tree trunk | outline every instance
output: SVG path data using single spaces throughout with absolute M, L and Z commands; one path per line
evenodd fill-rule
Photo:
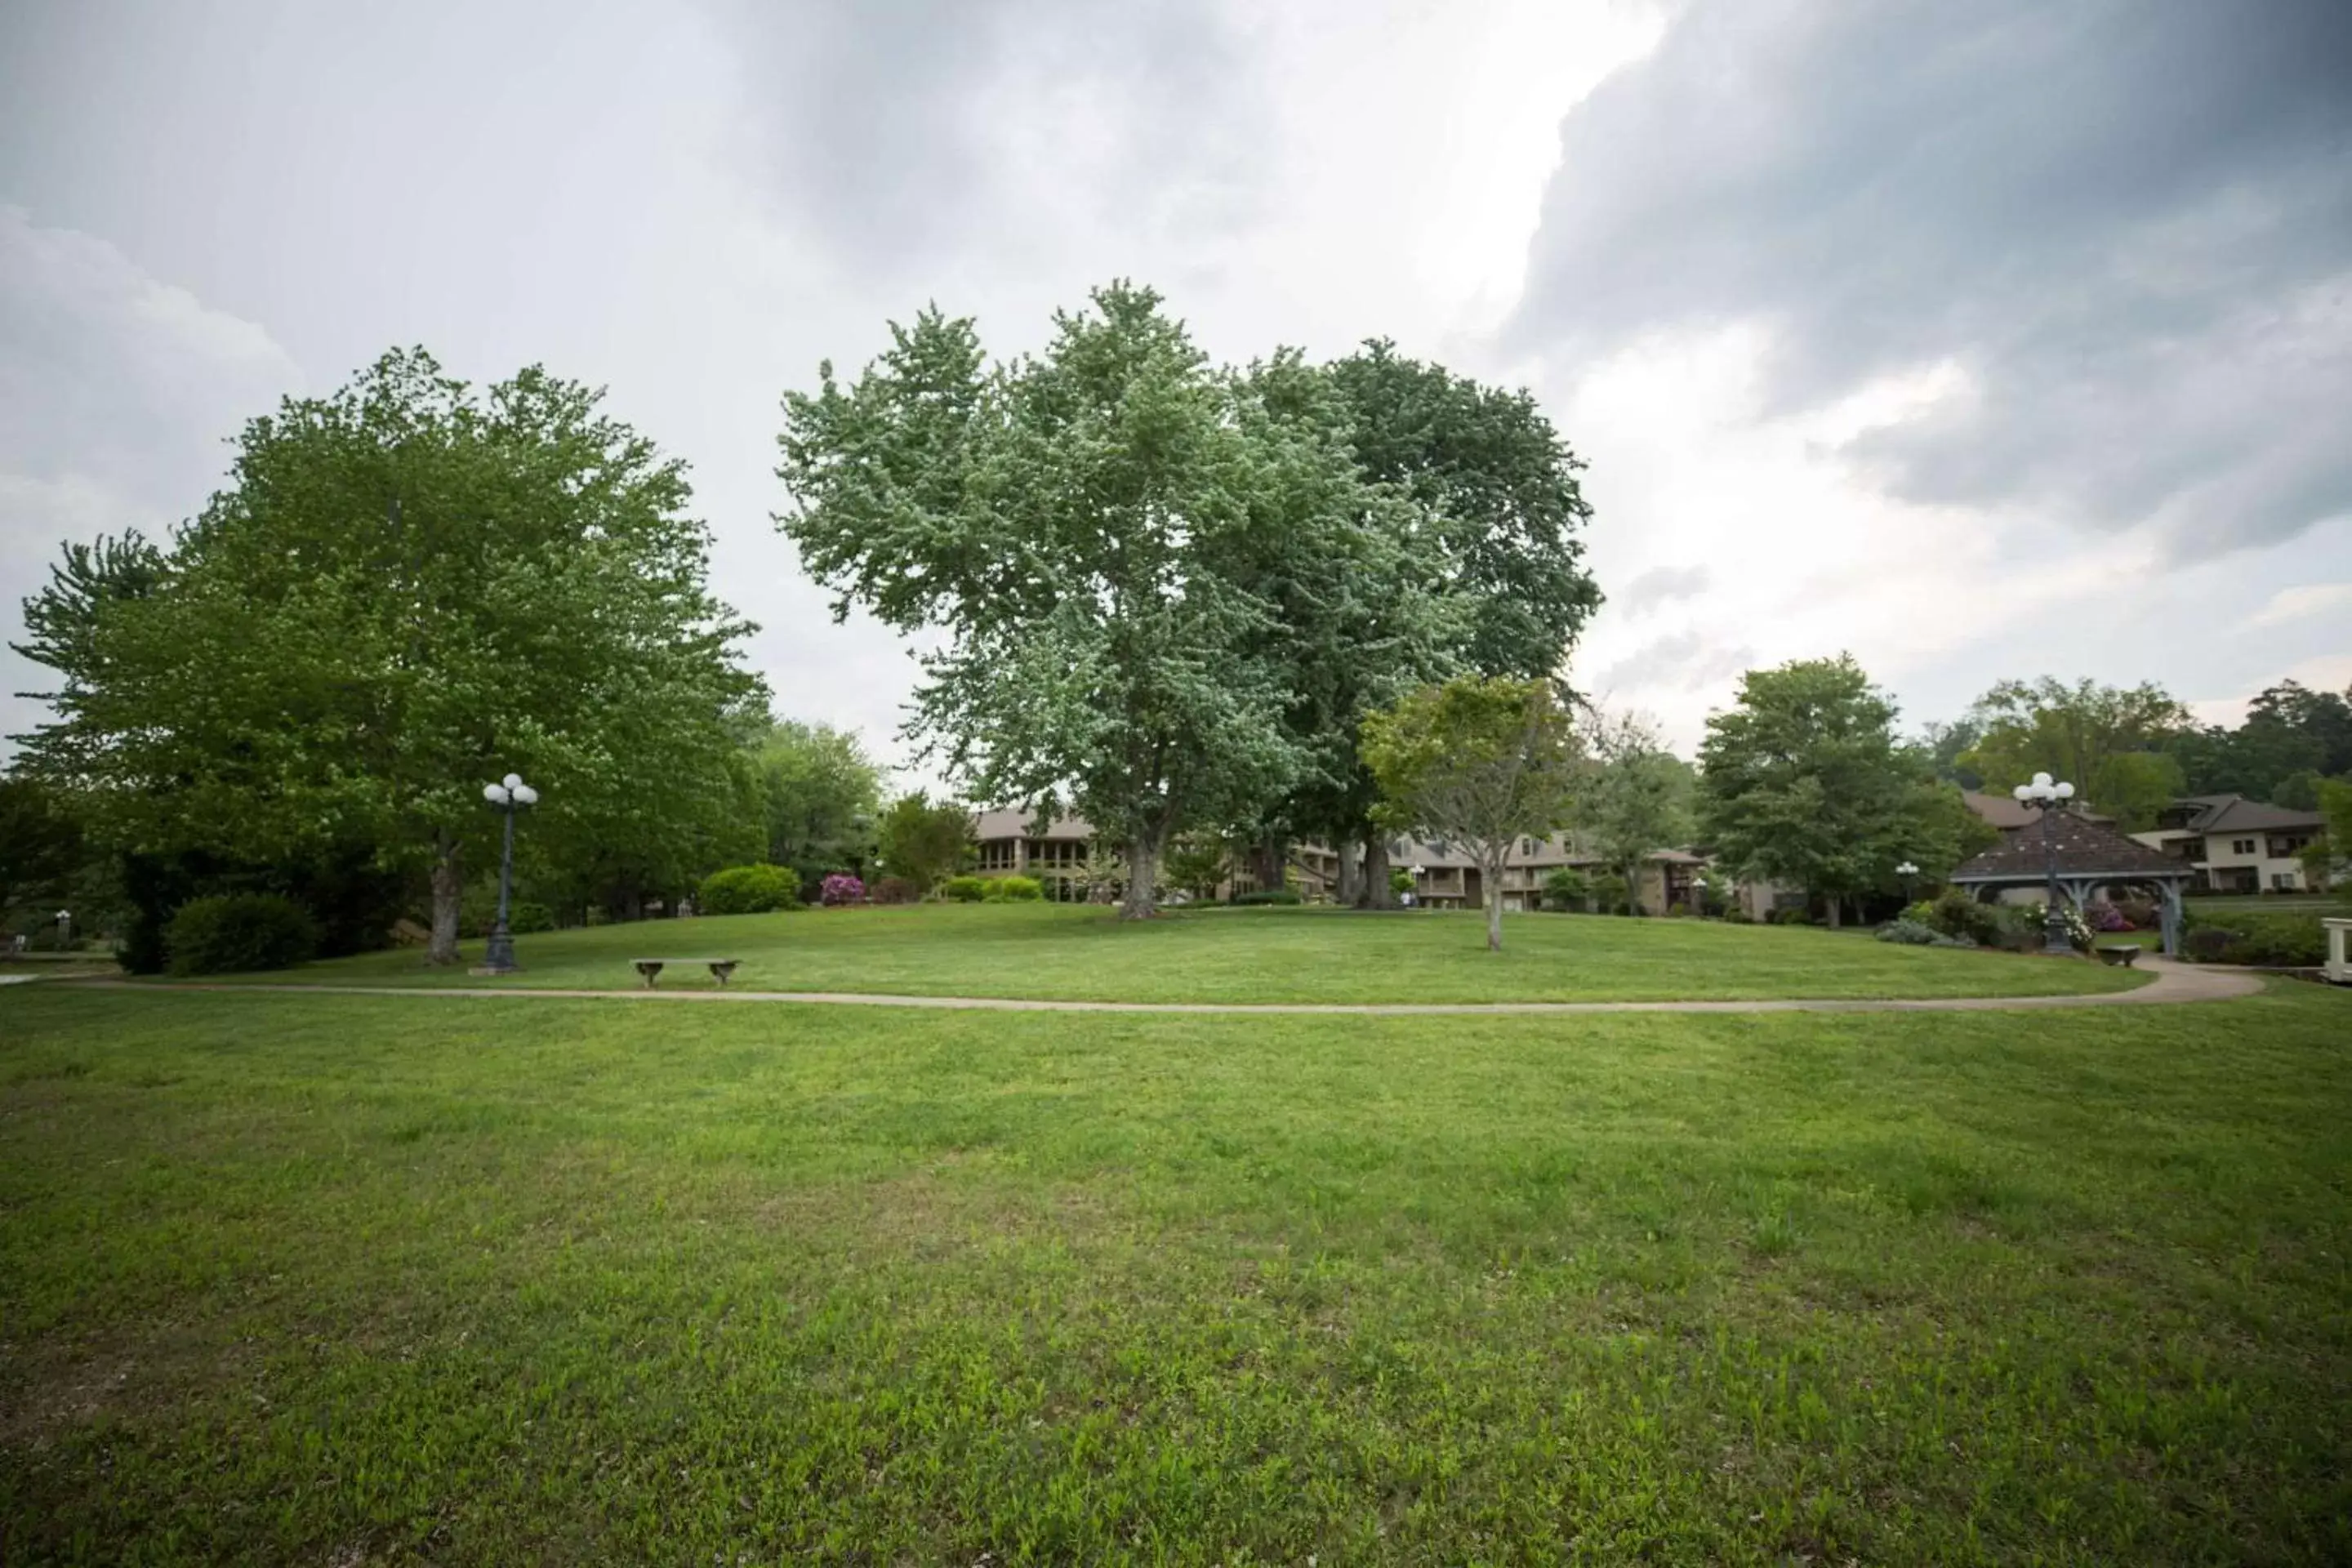
M 1486 884 L 1486 896 L 1487 921 L 1487 947 L 1490 952 L 1499 952 L 1502 948 L 1503 887 L 1502 865 L 1496 864 L 1485 868 Z
M 438 966 L 458 963 L 458 928 L 462 885 L 457 844 L 446 834 L 436 837 L 436 855 L 430 872 L 431 898 L 431 931 L 425 962 Z
M 1360 907 L 1374 910 L 1389 910 L 1395 908 L 1395 894 L 1391 883 L 1391 869 L 1389 863 L 1387 843 L 1384 832 L 1377 826 L 1366 826 L 1362 839 L 1364 850 L 1362 886 L 1360 894 Z
M 1140 920 L 1152 918 L 1157 914 L 1154 893 L 1160 854 L 1160 837 L 1149 834 L 1139 834 L 1130 839 L 1128 848 L 1127 881 L 1120 910 L 1121 920 Z
M 1626 886 L 1629 911 L 1633 918 L 1641 918 L 1644 913 L 1643 900 L 1642 862 L 1636 861 L 1620 869 Z
M 1337 879 L 1335 900 L 1339 907 L 1351 908 L 1360 905 L 1362 883 L 1356 847 L 1343 839 L 1335 846 L 1337 863 Z
M 1842 900 L 1840 895 L 1833 892 L 1827 896 L 1827 923 L 1829 928 L 1833 930 L 1840 929 L 1842 924 Z

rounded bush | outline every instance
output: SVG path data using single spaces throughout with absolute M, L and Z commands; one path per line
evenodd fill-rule
M 798 879 L 791 868 L 764 863 L 725 868 L 703 879 L 698 901 L 702 913 L 715 915 L 766 912 L 794 908 L 800 904 Z
M 967 902 L 981 902 L 986 896 L 986 879 L 972 875 L 962 875 L 949 879 L 941 887 L 941 896 L 950 901 Z
M 866 900 L 866 889 L 862 879 L 850 872 L 835 872 L 824 877 L 821 886 L 821 903 L 828 908 L 853 905 Z
M 182 975 L 262 971 L 289 967 L 310 959 L 319 942 L 319 928 L 310 915 L 294 901 L 275 893 L 242 893 L 197 898 L 179 907 L 165 930 L 165 944 L 171 973 Z
M 1043 897 L 1042 884 L 1037 879 L 1023 876 L 1012 875 L 987 879 L 983 897 L 986 900 L 1016 902 L 1039 901 Z
M 1907 914 L 1879 928 L 1874 933 L 1876 940 L 1899 944 L 1946 947 L 1975 947 L 1975 943 L 1968 938 L 1949 936 L 1921 921 L 1912 918 Z
M 870 902 L 887 905 L 914 903 L 919 900 L 920 889 L 910 879 L 890 876 L 876 879 L 869 890 Z
M 469 889 L 461 902 L 458 934 L 466 939 L 487 936 L 495 925 L 497 904 L 495 886 L 478 890 Z M 515 899 L 509 901 L 509 928 L 511 934 L 526 934 L 556 930 L 554 915 L 548 906 L 533 900 Z
M 1304 901 L 1299 893 L 1290 888 L 1246 891 L 1234 895 L 1229 901 L 1234 906 L 1299 905 Z

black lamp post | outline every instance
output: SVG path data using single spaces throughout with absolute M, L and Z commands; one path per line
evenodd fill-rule
M 509 974 L 517 971 L 509 924 L 512 855 L 517 811 L 535 804 L 539 795 L 517 774 L 509 773 L 501 781 L 485 787 L 485 798 L 504 814 L 502 855 L 498 905 L 484 963 L 475 973 Z
M 2072 783 L 2055 782 L 2047 772 L 2037 772 L 2029 783 L 2017 785 L 2011 793 L 2018 801 L 2039 810 L 2047 866 L 2047 887 L 2045 898 L 2045 954 L 2071 955 L 2073 947 L 2061 900 L 2057 862 L 2057 847 L 2052 826 L 2053 814 L 2062 809 L 2075 793 Z
M 1913 883 L 1919 871 L 1917 864 L 1906 859 L 1894 868 L 1903 886 L 1905 904 L 1907 909 L 1913 902 Z

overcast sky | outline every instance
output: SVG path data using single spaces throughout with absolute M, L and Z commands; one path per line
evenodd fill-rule
M 2042 674 L 2161 682 L 2218 720 L 2283 675 L 2340 689 L 2352 680 L 2352 7 L 2340 0 L 1560 3 L 942 0 L 319 4 L 11 0 L 0 9 L 0 624 L 68 537 L 168 526 L 202 505 L 240 424 L 286 393 L 324 393 L 390 344 L 424 343 L 458 374 L 488 380 L 531 362 L 610 388 L 612 407 L 692 463 L 726 597 L 765 626 L 751 650 L 786 713 L 858 727 L 887 755 L 912 670 L 898 639 L 868 625 L 834 626 L 771 524 L 777 399 L 827 358 L 854 368 L 926 300 L 975 316 L 996 352 L 1037 347 L 1051 311 L 1116 275 L 1156 284 L 1213 353 L 1238 361 L 1290 342 L 1328 356 L 1375 333 L 1467 373 L 1533 386 L 1590 467 L 1592 557 L 1611 602 L 1575 656 L 1580 685 L 1658 715 L 1686 746 L 1746 667 L 1849 649 L 1903 700 L 1908 723 L 1951 717 L 1998 678 Z M 44 674 L 10 654 L 0 666 L 9 691 Z M 25 729 L 38 705 L 9 699 L 0 728 Z

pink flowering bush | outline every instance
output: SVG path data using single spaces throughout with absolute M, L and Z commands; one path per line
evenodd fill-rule
M 856 904 L 864 901 L 866 892 L 860 878 L 847 873 L 835 873 L 824 877 L 821 889 L 821 904 L 829 907 Z

